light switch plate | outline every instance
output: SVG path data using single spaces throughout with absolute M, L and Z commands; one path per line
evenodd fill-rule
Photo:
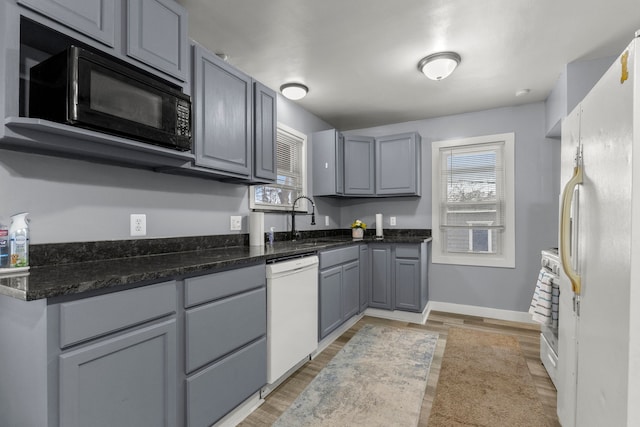
M 328 215 L 326 216 L 325 217 L 325 226 L 329 226 L 330 224 L 330 220 Z
M 240 216 L 231 216 L 230 219 L 230 230 L 233 231 L 240 231 L 242 227 L 242 217 Z
M 392 216 L 388 219 L 390 219 L 390 225 L 392 226 L 396 226 L 396 217 L 394 216 Z

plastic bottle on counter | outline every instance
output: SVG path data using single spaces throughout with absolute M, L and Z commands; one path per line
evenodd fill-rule
M 8 227 L 0 222 L 0 268 L 9 268 L 9 250 L 10 252 L 9 243 L 9 238 L 8 233 L 9 235 Z
M 269 245 L 273 245 L 275 236 L 275 227 L 270 227 L 270 230 L 268 234 Z
M 28 213 L 20 213 L 12 216 L 9 231 L 10 257 L 10 267 L 27 267 L 29 264 L 29 229 L 27 219 Z

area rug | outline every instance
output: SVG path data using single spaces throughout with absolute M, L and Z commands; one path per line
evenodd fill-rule
M 279 427 L 322 426 L 417 426 L 430 367 L 438 336 L 434 333 L 375 325 L 364 325 L 311 382 L 273 425 Z
M 549 425 L 522 351 L 516 338 L 511 336 L 451 327 L 449 330 L 434 400 L 429 419 L 428 427 L 451 426 L 530 426 L 540 427 Z

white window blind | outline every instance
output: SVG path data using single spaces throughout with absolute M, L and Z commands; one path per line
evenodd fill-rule
M 503 150 L 504 142 L 452 147 L 444 147 L 440 149 L 441 173 L 440 227 L 443 237 L 441 244 L 446 252 L 455 253 L 469 252 L 482 253 L 501 253 L 502 249 L 500 234 L 504 230 L 505 220 Z
M 515 139 L 513 133 L 444 141 L 437 141 L 432 143 L 432 176 L 433 180 L 432 211 L 433 262 L 454 264 L 505 267 L 513 268 L 515 264 L 515 252 L 514 151 Z
M 306 135 L 278 123 L 276 149 L 277 179 L 275 184 L 251 186 L 250 205 L 251 209 L 274 210 L 291 210 L 293 201 L 299 196 L 305 194 L 306 182 Z M 295 210 L 306 210 L 306 204 L 299 201 Z

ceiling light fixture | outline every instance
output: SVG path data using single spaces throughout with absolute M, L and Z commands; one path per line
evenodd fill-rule
M 455 69 L 461 61 L 460 55 L 454 52 L 438 52 L 440 53 L 435 53 L 428 56 L 419 61 L 418 65 L 418 69 L 430 79 L 435 80 L 441 80 L 449 76 Z
M 302 84 L 298 83 L 286 83 L 288 84 L 283 84 L 280 88 L 281 93 L 287 98 L 291 100 L 298 100 L 304 98 L 309 91 L 308 87 Z

